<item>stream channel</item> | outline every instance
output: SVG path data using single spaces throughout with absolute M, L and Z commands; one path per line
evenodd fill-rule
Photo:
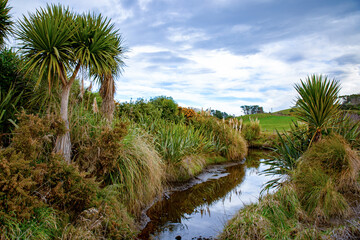
M 260 174 L 263 170 L 267 168 L 261 161 L 267 158 L 271 152 L 260 150 L 250 150 L 245 162 L 217 164 L 209 166 L 199 175 L 187 183 L 173 188 L 171 192 L 167 194 L 159 201 L 155 203 L 147 210 L 146 214 L 150 220 L 139 235 L 138 239 L 159 239 L 163 240 L 174 239 L 190 240 L 194 239 L 214 239 L 223 229 L 227 221 L 233 217 L 240 209 L 246 205 L 257 201 L 263 184 L 272 178 L 271 177 Z

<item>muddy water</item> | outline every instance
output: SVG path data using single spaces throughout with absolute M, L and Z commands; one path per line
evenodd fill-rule
M 250 151 L 245 163 L 231 163 L 211 166 L 186 186 L 189 188 L 180 187 L 169 195 L 167 195 L 160 201 L 154 204 L 146 213 L 150 220 L 139 236 L 140 239 L 213 239 L 221 232 L 226 222 L 240 209 L 246 204 L 257 201 L 262 185 L 271 178 L 259 174 L 266 168 L 260 161 L 267 157 L 270 152 L 258 151 Z

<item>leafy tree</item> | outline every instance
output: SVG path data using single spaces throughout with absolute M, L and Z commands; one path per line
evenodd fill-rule
M 338 98 L 342 99 L 342 104 L 341 102 L 340 108 L 343 110 L 360 110 L 360 94 L 353 94 L 351 95 L 347 95 L 341 96 Z
M 175 121 L 179 121 L 180 119 L 178 113 L 179 112 L 177 103 L 174 101 L 172 97 L 160 96 L 150 99 L 149 103 L 153 105 L 160 110 L 161 110 L 161 118 L 163 119 Z
M 230 115 L 225 112 L 221 112 L 220 110 L 211 110 L 211 115 L 220 119 L 225 119 Z
M 0 49 L 1 49 L 4 43 L 4 39 L 6 39 L 7 35 L 6 37 L 7 33 L 8 33 L 12 31 L 12 26 L 13 22 L 11 21 L 11 17 L 9 14 L 9 10 L 10 12 L 11 8 L 7 6 L 8 0 L 0 0 Z
M 310 146 L 313 141 L 318 141 L 321 137 L 323 131 L 326 131 L 331 124 L 333 119 L 338 116 L 339 110 L 339 103 L 338 94 L 340 90 L 340 82 L 334 79 L 330 80 L 327 76 L 317 75 L 308 76 L 304 81 L 302 79 L 300 84 L 295 84 L 295 88 L 299 95 L 297 102 L 298 108 L 295 109 L 297 117 L 308 124 L 312 138 L 309 145 Z
M 117 46 L 114 46 L 114 38 L 117 34 L 109 20 L 99 15 L 98 16 L 89 14 L 76 15 L 67 8 L 60 5 L 49 5 L 45 8 L 41 8 L 19 22 L 19 30 L 17 34 L 18 39 L 21 40 L 21 49 L 24 55 L 27 71 L 38 71 L 40 75 L 38 80 L 38 84 L 45 75 L 49 85 L 49 90 L 54 83 L 61 85 L 60 117 L 64 120 L 67 131 L 66 133 L 57 137 L 55 151 L 63 154 L 66 161 L 70 162 L 71 152 L 71 146 L 69 130 L 68 111 L 69 96 L 71 87 L 81 67 L 87 69 L 91 75 L 99 74 L 97 75 L 109 74 L 116 63 L 115 57 L 118 50 Z
M 245 105 L 241 106 L 241 107 L 245 115 L 255 114 L 260 113 L 264 113 L 263 108 L 258 105 Z

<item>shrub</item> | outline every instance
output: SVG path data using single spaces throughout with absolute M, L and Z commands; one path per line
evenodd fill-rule
M 121 186 L 117 185 L 110 185 L 98 191 L 97 195 L 96 206 L 98 206 L 86 210 L 81 213 L 73 224 L 68 224 L 62 231 L 61 239 L 67 239 L 71 240 L 76 239 L 80 240 L 83 239 L 133 239 L 135 236 L 135 225 L 133 219 L 128 214 L 124 205 L 120 202 L 121 196 Z
M 56 209 L 64 210 L 72 215 L 83 210 L 90 205 L 92 199 L 95 195 L 97 184 L 91 179 L 86 178 L 85 174 L 79 172 L 74 166 L 65 163 L 60 155 L 51 153 L 53 148 L 53 139 L 55 134 L 62 130 L 63 124 L 57 119 L 46 118 L 42 119 L 36 116 L 23 113 L 19 116 L 20 122 L 18 128 L 15 130 L 13 140 L 10 147 L 0 150 L 0 185 L 1 195 L 0 200 L 1 210 L 0 214 L 5 217 L 15 217 L 18 219 L 29 219 L 35 208 L 42 207 L 47 204 Z
M 195 117 L 196 113 L 193 109 L 190 108 L 178 107 L 179 111 L 179 114 L 183 114 L 188 120 L 194 117 Z
M 174 101 L 172 97 L 160 96 L 158 97 L 157 97 L 150 99 L 149 103 L 151 104 L 161 111 L 161 118 L 167 120 L 178 122 L 182 120 L 181 116 L 179 116 L 179 112 L 177 103 Z
M 78 141 L 81 139 L 76 139 L 73 141 L 76 153 L 75 160 L 76 164 L 83 170 L 91 174 L 91 176 L 96 177 L 98 181 L 103 181 L 109 178 L 109 175 L 117 165 L 117 161 L 123 150 L 123 145 L 122 140 L 127 134 L 127 124 L 123 123 L 114 123 L 113 127 L 105 125 L 103 126 L 91 126 L 89 123 L 78 127 L 83 130 L 82 141 Z
M 161 109 L 157 108 L 155 105 L 151 104 L 143 99 L 138 99 L 137 101 L 133 102 L 133 101 L 122 103 L 118 105 L 117 104 L 116 114 L 121 118 L 126 117 L 136 122 L 140 122 L 144 120 L 151 119 L 157 119 L 161 118 L 162 113 Z

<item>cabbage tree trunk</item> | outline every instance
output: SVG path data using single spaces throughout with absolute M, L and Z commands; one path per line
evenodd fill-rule
M 115 88 L 114 80 L 112 75 L 108 75 L 103 77 L 100 90 L 100 94 L 103 100 L 102 103 L 101 107 L 101 111 L 104 117 L 111 123 L 113 119 L 113 116 L 115 108 L 114 98 Z
M 55 151 L 56 153 L 60 153 L 63 155 L 66 162 L 70 163 L 71 159 L 71 146 L 70 133 L 68 115 L 68 106 L 70 91 L 71 86 L 72 85 L 68 84 L 62 86 L 61 98 L 61 102 L 60 115 L 62 120 L 64 121 L 66 130 L 65 134 L 58 136 L 57 137 L 55 145 Z
M 61 81 L 62 81 L 61 101 L 60 110 L 60 116 L 63 121 L 64 121 L 66 130 L 65 134 L 57 136 L 55 147 L 54 149 L 56 153 L 60 153 L 64 156 L 64 160 L 69 163 L 71 162 L 71 144 L 69 124 L 68 115 L 68 110 L 70 90 L 73 83 L 78 72 L 80 68 L 80 63 L 78 63 L 69 81 L 67 81 L 65 76 L 66 76 L 65 70 L 62 71 Z M 62 70 L 63 68 L 61 64 Z

